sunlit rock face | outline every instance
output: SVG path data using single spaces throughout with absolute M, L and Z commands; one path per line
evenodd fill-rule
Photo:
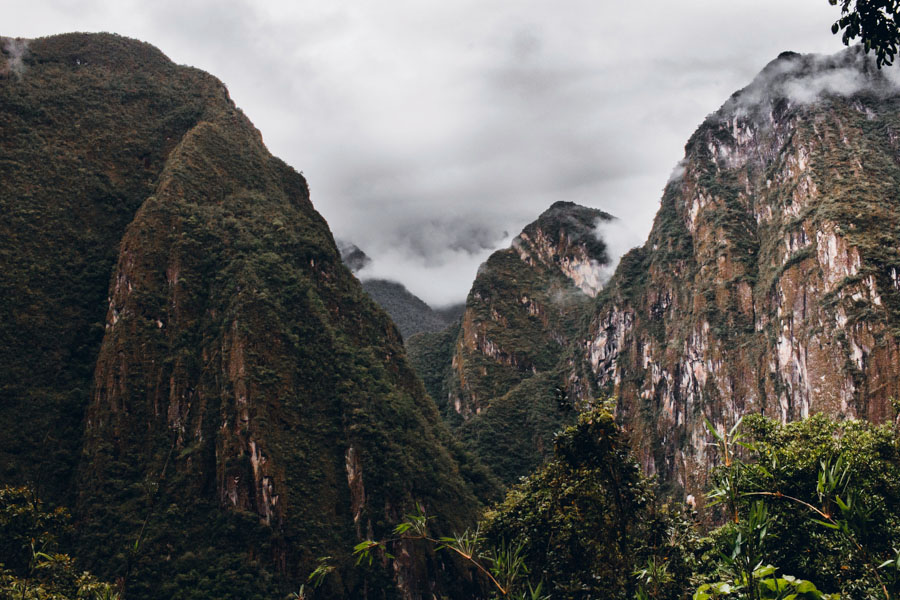
M 609 395 L 618 397 L 618 415 L 630 432 L 644 467 L 678 489 L 697 493 L 710 465 L 704 417 L 723 429 L 746 413 L 762 413 L 783 420 L 795 420 L 816 412 L 881 421 L 893 416 L 889 398 L 900 396 L 900 285 L 900 163 L 900 99 L 893 69 L 880 70 L 856 48 L 829 58 L 784 53 L 701 125 L 689 141 L 677 176 L 667 185 L 648 242 L 626 255 L 599 299 L 571 379 L 582 396 Z

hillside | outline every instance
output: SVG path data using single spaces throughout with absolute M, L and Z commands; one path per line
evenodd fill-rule
M 204 72 L 175 65 L 152 46 L 113 35 L 71 34 L 4 44 L 0 73 L 0 197 L 0 268 L 3 272 L 0 311 L 0 427 L 0 472 L 5 483 L 30 483 L 44 498 L 73 507 L 79 556 L 101 577 L 120 580 L 130 598 L 187 597 L 268 598 L 294 590 L 324 555 L 335 556 L 337 571 L 322 591 L 322 597 L 356 597 L 375 592 L 415 598 L 462 583 L 448 557 L 402 553 L 367 568 L 352 569 L 348 549 L 365 536 L 381 535 L 417 501 L 444 520 L 438 527 L 459 528 L 473 520 L 478 503 L 460 471 L 467 458 L 452 438 L 407 362 L 397 329 L 343 265 L 327 224 L 313 208 L 304 177 L 268 153 L 257 130 L 232 103 L 222 83 Z
M 463 308 L 455 305 L 441 309 L 434 309 L 412 293 L 402 284 L 396 281 L 367 277 L 359 272 L 372 263 L 372 259 L 356 245 L 348 242 L 337 241 L 337 243 L 343 263 L 356 275 L 360 277 L 363 288 L 370 296 L 391 318 L 398 327 L 405 341 L 417 333 L 441 331 L 458 319 Z
M 363 288 L 378 305 L 389 314 L 398 327 L 405 341 L 417 333 L 442 331 L 454 321 L 452 309 L 446 314 L 433 309 L 422 300 L 413 294 L 399 282 L 381 279 L 363 279 L 361 283 Z

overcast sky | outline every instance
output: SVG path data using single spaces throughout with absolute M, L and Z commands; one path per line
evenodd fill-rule
M 308 177 L 315 207 L 327 218 L 336 237 L 354 242 L 374 259 L 369 274 L 399 280 L 429 303 L 438 305 L 464 300 L 479 263 L 552 203 L 563 199 L 606 210 L 623 220 L 614 244 L 619 252 L 644 241 L 668 176 L 683 155 L 684 143 L 699 123 L 782 51 L 834 53 L 843 47 L 829 29 L 840 11 L 823 0 L 647 0 L 640 2 L 601 0 L 355 0 L 233 0 L 0 0 L 4 36 L 35 37 L 69 31 L 110 31 L 151 42 L 178 63 L 199 67 L 222 79 L 235 101 L 259 128 L 269 149 Z

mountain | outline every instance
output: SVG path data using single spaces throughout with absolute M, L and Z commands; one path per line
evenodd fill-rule
M 552 435 L 575 418 L 567 393 L 565 373 L 569 348 L 577 342 L 582 322 L 602 286 L 609 260 L 604 242 L 597 235 L 597 224 L 613 219 L 608 213 L 567 202 L 556 202 L 512 241 L 512 247 L 494 252 L 481 267 L 469 293 L 461 322 L 445 332 L 412 338 L 408 343 L 410 356 L 429 392 L 469 447 L 507 484 L 534 469 L 552 450 Z
M 336 239 L 336 243 L 342 260 L 347 267 L 351 272 L 356 273 L 371 263 L 371 258 L 363 251 L 359 247 L 352 243 Z
M 457 319 L 462 311 L 462 306 L 452 306 L 442 309 L 434 309 L 412 293 L 401 283 L 385 279 L 363 277 L 361 281 L 363 288 L 381 308 L 385 310 L 398 327 L 403 338 L 407 339 L 416 334 L 424 332 L 437 332 L 443 330 Z M 361 275 L 360 271 L 371 263 L 372 259 L 356 245 L 348 242 L 337 241 L 343 263 L 357 276 Z
M 375 302 L 389 314 L 400 330 L 402 336 L 406 339 L 418 333 L 425 332 L 435 332 L 445 329 L 454 319 L 454 313 L 452 309 L 445 313 L 434 310 L 422 300 L 410 292 L 399 282 L 381 279 L 362 279 L 362 286 Z
M 722 430 L 747 413 L 761 413 L 786 422 L 814 413 L 879 422 L 895 418 L 891 399 L 900 397 L 900 252 L 896 243 L 900 236 L 900 97 L 895 69 L 878 69 L 858 46 L 829 58 L 783 53 L 701 125 L 686 144 L 685 157 L 667 185 L 647 243 L 626 255 L 599 298 L 570 383 L 577 396 L 615 395 L 619 400 L 617 416 L 629 431 L 645 471 L 657 474 L 676 491 L 698 494 L 710 465 L 705 417 Z
M 449 557 L 410 553 L 399 543 L 372 566 L 353 568 L 349 551 L 361 538 L 382 536 L 417 503 L 442 518 L 435 530 L 461 529 L 474 518 L 478 504 L 468 480 L 478 482 L 478 469 L 451 436 L 407 361 L 398 330 L 343 265 L 328 226 L 312 206 L 305 178 L 266 150 L 260 134 L 231 101 L 223 84 L 204 72 L 175 65 L 152 46 L 114 35 L 69 34 L 27 41 L 3 39 L 0 66 L 0 247 L 0 390 L 0 472 L 5 483 L 30 483 L 45 498 L 74 508 L 78 554 L 99 576 L 119 580 L 130 598 L 184 597 L 271 598 L 294 590 L 323 556 L 331 556 L 336 569 L 320 591 L 322 597 L 424 597 L 466 584 Z

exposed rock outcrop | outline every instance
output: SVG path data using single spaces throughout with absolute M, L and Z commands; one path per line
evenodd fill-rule
M 900 138 L 900 98 L 892 69 L 881 71 L 856 47 L 830 58 L 783 54 L 704 122 L 688 142 L 678 175 L 667 186 L 647 244 L 625 256 L 608 287 L 602 292 L 581 352 L 583 363 L 569 377 L 581 396 L 614 395 L 619 398 L 618 415 L 629 430 L 646 471 L 695 496 L 704 482 L 710 462 L 703 419 L 707 417 L 719 427 L 728 427 L 743 414 L 757 412 L 784 420 L 798 419 L 815 412 L 881 421 L 893 415 L 889 399 L 900 395 L 900 311 L 898 283 L 900 224 L 898 145 Z

